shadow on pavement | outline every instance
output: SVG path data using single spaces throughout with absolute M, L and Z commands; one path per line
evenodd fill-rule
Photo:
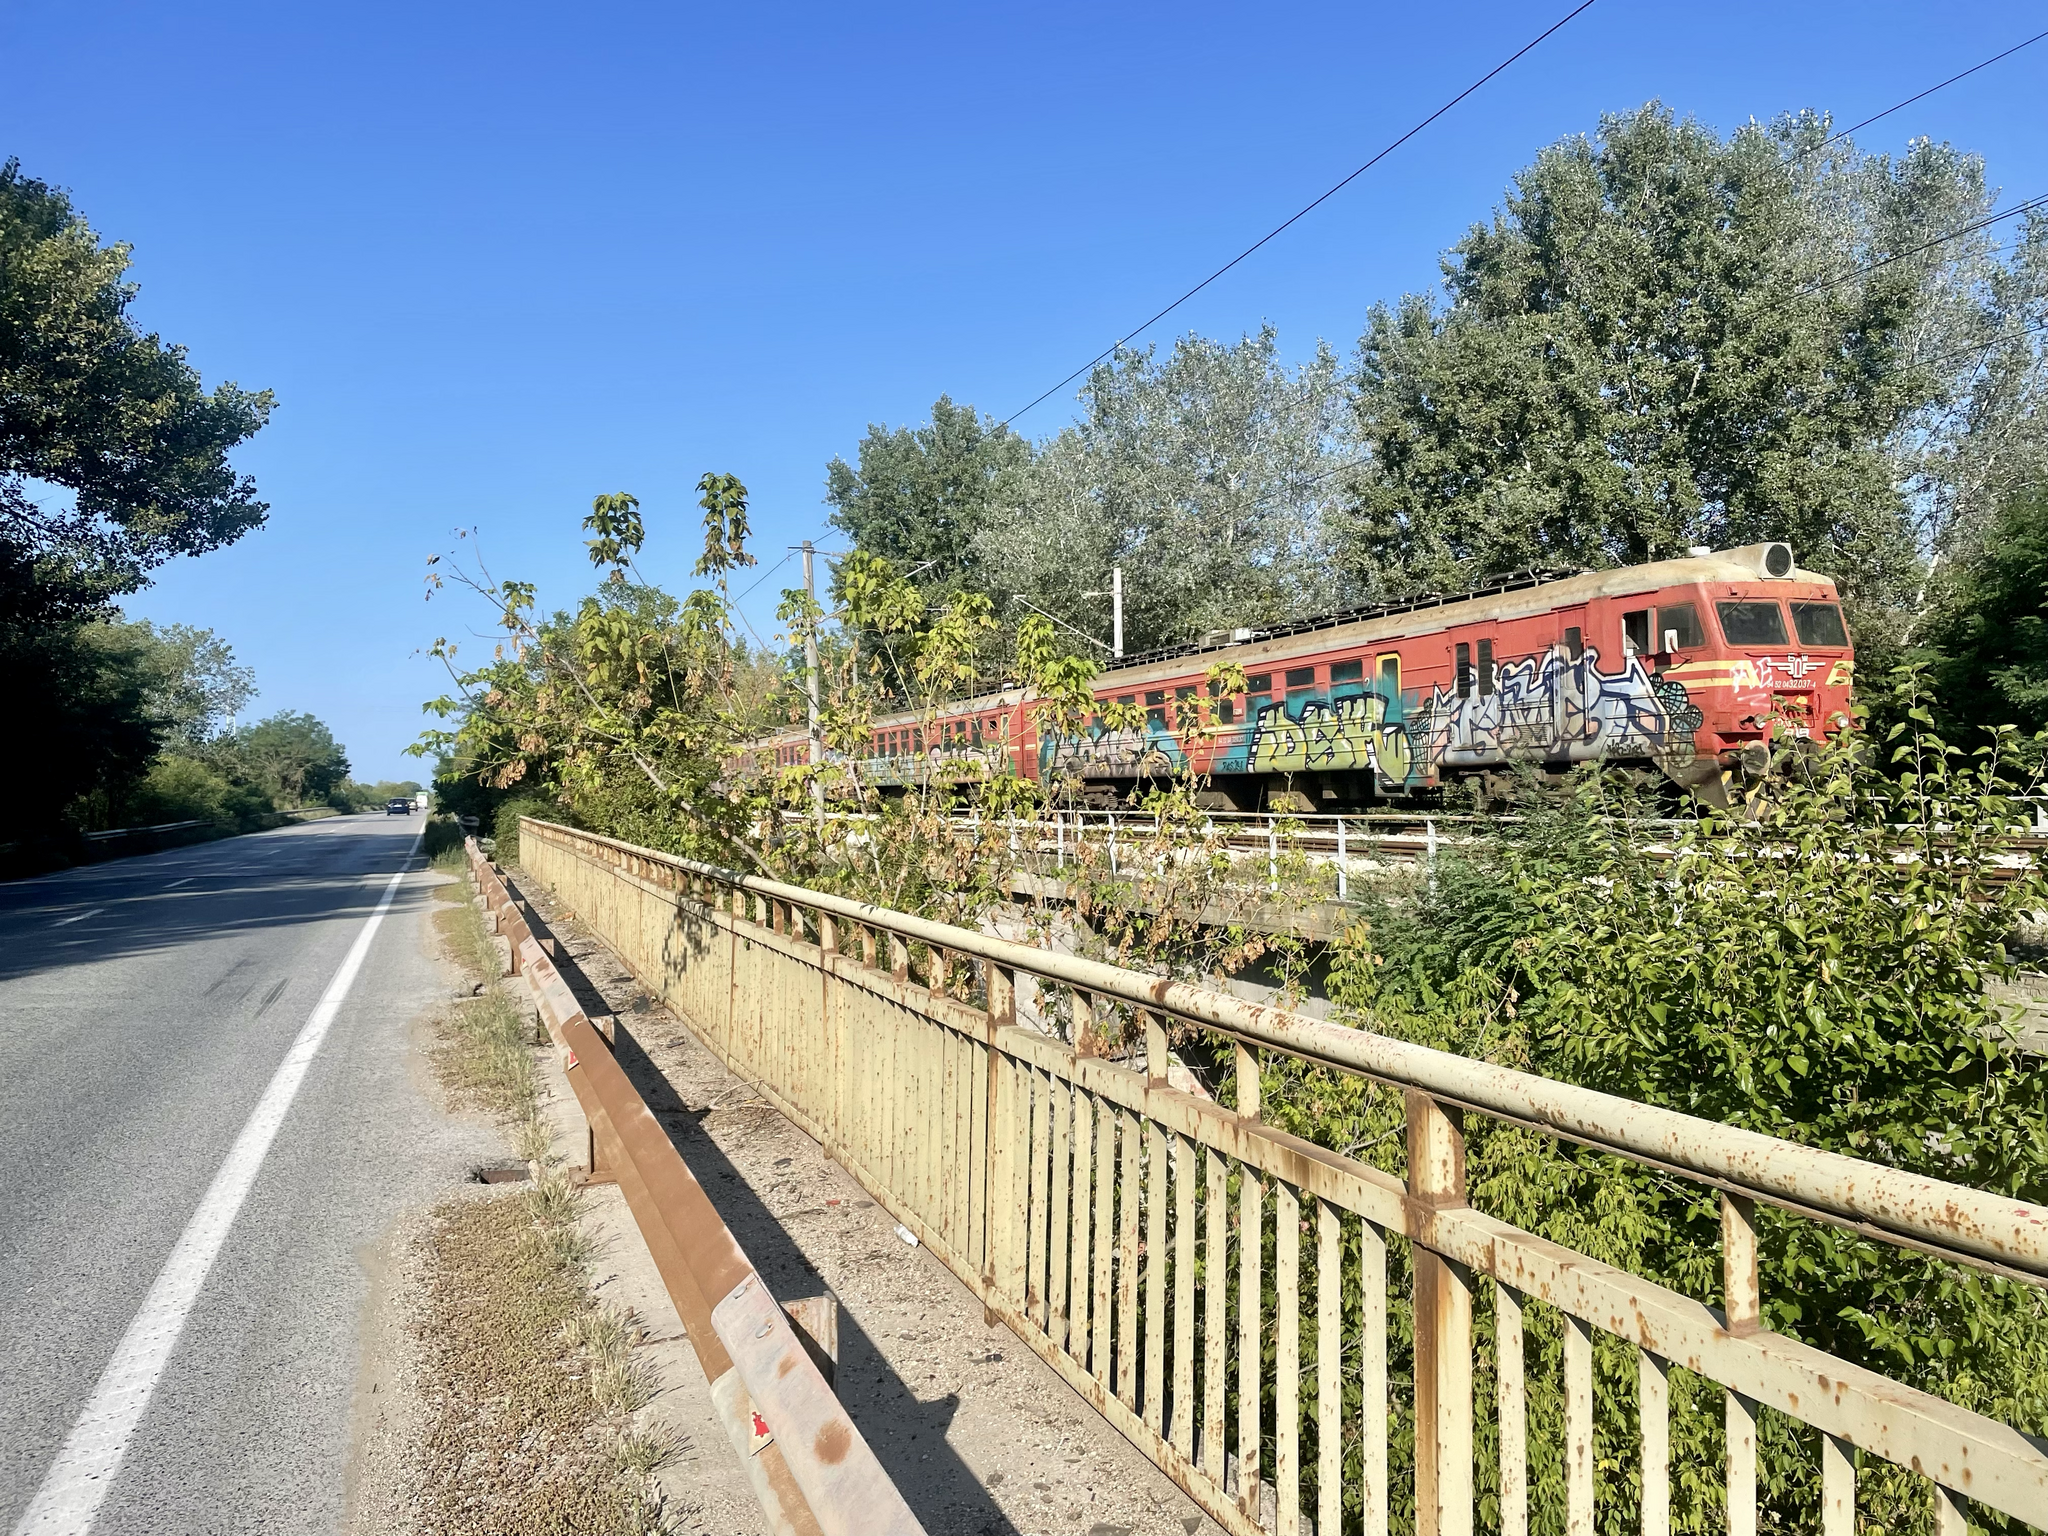
M 55 969 L 174 949 L 198 939 L 369 915 L 382 895 L 382 881 L 371 877 L 393 873 L 412 839 L 348 817 L 201 844 L 157 854 L 71 869 L 54 875 L 0 884 L 0 982 Z M 394 906 L 422 900 L 423 891 L 401 889 Z M 424 867 L 416 855 L 407 868 Z

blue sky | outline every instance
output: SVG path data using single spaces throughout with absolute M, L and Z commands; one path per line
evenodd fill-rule
M 307 708 L 333 724 L 363 778 L 422 774 L 401 752 L 442 680 L 420 647 L 481 622 L 476 608 L 422 599 L 424 560 L 476 526 L 495 573 L 540 581 L 544 603 L 568 603 L 589 583 L 578 522 L 597 492 L 636 492 L 652 523 L 649 572 L 681 588 L 699 539 L 693 484 L 709 468 L 746 480 L 765 561 L 821 526 L 823 466 L 874 422 L 918 421 L 941 390 L 1000 416 L 1016 409 L 1348 171 L 1569 8 L 1568 4 L 839 6 L 101 4 L 13 0 L 0 13 L 0 153 L 68 189 L 102 235 L 134 245 L 140 322 L 185 345 L 205 378 L 276 390 L 276 417 L 237 457 L 274 505 L 269 526 L 229 550 L 168 567 L 131 613 L 216 628 L 259 673 L 261 711 Z M 1270 320 L 1295 358 L 1324 336 L 1348 353 L 1371 302 L 1435 283 L 1437 258 L 1542 145 L 1654 97 L 1720 128 L 1810 105 L 1852 123 L 2048 25 L 2041 5 L 1601 1 L 1568 28 L 1162 326 L 1233 338 Z M 2048 192 L 2048 41 L 1870 129 L 1869 148 L 1925 134 L 1980 152 L 2011 198 Z M 745 605 L 763 634 L 793 561 Z M 1058 396 L 1018 424 L 1044 435 L 1071 414 Z

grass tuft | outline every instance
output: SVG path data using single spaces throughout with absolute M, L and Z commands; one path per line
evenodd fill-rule
M 633 1347 L 646 1336 L 634 1314 L 601 1305 L 579 1314 L 565 1328 L 568 1337 L 583 1349 L 589 1365 L 588 1379 L 594 1402 L 606 1416 L 624 1418 L 652 1401 L 657 1386 L 649 1369 L 633 1355 Z
M 577 1223 L 578 1192 L 552 1150 L 551 1132 L 539 1111 L 532 1020 L 498 978 L 498 950 L 475 902 L 463 900 L 435 915 L 450 951 L 482 986 L 446 1014 L 432 1060 L 453 1095 L 506 1121 L 519 1153 L 538 1175 L 516 1193 L 453 1198 L 438 1208 L 422 1245 L 429 1295 L 414 1328 L 420 1341 L 430 1420 L 416 1455 L 422 1499 L 418 1529 L 492 1536 L 543 1532 L 553 1536 L 648 1536 L 669 1529 L 647 1481 L 680 1447 L 670 1437 L 630 1427 L 629 1417 L 652 1398 L 655 1383 L 632 1349 L 643 1335 L 636 1318 L 596 1305 L 586 1283 L 592 1245 Z

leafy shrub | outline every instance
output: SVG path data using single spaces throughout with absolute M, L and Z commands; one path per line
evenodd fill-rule
M 556 800 L 548 796 L 528 795 L 506 800 L 497 806 L 487 830 L 496 842 L 494 857 L 498 862 L 509 864 L 517 861 L 519 849 L 519 817 L 526 816 L 557 822 L 566 822 L 570 819 Z
M 134 824 L 145 825 L 188 820 L 202 820 L 244 831 L 256 829 L 274 809 L 268 796 L 252 786 L 235 784 L 211 765 L 180 755 L 166 755 L 154 761 L 129 803 L 129 815 Z
M 186 757 L 169 755 L 159 758 L 149 768 L 130 803 L 130 811 L 139 825 L 185 820 L 223 821 L 226 817 L 226 802 L 233 789 L 227 779 L 206 765 Z
M 422 851 L 430 860 L 438 858 L 443 854 L 462 847 L 465 834 L 457 819 L 446 815 L 432 815 L 427 821 L 422 833 Z
M 1854 737 L 1799 758 L 1753 822 L 1718 816 L 1645 830 L 1599 777 L 1586 777 L 1571 803 L 1529 817 L 1489 868 L 1444 864 L 1435 880 L 1380 903 L 1337 954 L 1330 989 L 1350 1020 L 1376 1031 L 2027 1201 L 2048 1201 L 2048 1078 L 2015 1049 L 1986 983 L 2014 969 L 2001 944 L 2019 912 L 2048 902 L 2040 870 L 1999 878 L 2027 818 L 2016 796 L 2038 786 L 2037 748 L 2006 731 L 1975 756 L 1941 742 L 1909 676 L 1888 766 Z M 2048 1300 L 2037 1290 L 1766 1208 L 1757 1213 L 1765 1316 L 1771 1328 L 2036 1435 L 2048 1432 Z M 1473 1203 L 1506 1220 L 1709 1303 L 1721 1301 L 1717 1196 L 1712 1191 L 1522 1130 L 1468 1118 L 1468 1172 Z M 1285 1128 L 1404 1174 L 1399 1096 L 1356 1080 L 1282 1063 L 1268 1070 L 1270 1114 Z M 1604 1532 L 1638 1528 L 1635 1353 L 1608 1339 L 1596 1348 L 1599 1525 Z M 1723 1429 L 1718 1390 L 1678 1369 L 1672 1373 L 1673 1529 L 1707 1532 L 1724 1521 L 1718 1478 L 1675 1475 L 1721 1465 Z M 1556 1313 L 1532 1306 L 1526 1319 L 1533 1528 L 1563 1507 L 1562 1337 Z M 1759 1489 L 1770 1521 L 1785 1529 L 1819 1528 L 1819 1449 L 1812 1431 L 1766 1411 L 1759 1428 Z M 1915 1474 L 1869 1461 L 1859 1474 L 1859 1515 L 1873 1531 L 1931 1530 L 1929 1485 Z M 1481 1523 L 1497 1520 L 1497 1447 L 1481 1425 Z M 1390 1376 L 1405 1399 L 1408 1325 L 1404 1299 L 1390 1322 Z M 1484 1398 L 1493 1368 L 1488 1293 L 1482 1286 L 1476 1333 Z M 1973 1518 L 1992 1531 L 2015 1527 L 1982 1508 Z

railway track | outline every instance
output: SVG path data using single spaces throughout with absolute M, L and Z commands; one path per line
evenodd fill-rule
M 1297 854 L 1338 866 L 1341 897 L 1351 871 L 1363 873 L 1382 865 L 1428 863 L 1441 855 L 1487 846 L 1500 829 L 1519 819 L 1471 813 L 1371 812 L 1346 815 L 1275 815 L 1241 812 L 1217 812 L 1204 815 L 1203 835 L 1229 852 L 1253 858 L 1263 853 L 1274 865 L 1284 855 Z M 975 837 L 1007 831 L 1014 850 L 1048 857 L 1055 872 L 1080 846 L 1144 848 L 1161 835 L 1159 819 L 1145 812 L 1089 810 L 1031 819 L 988 817 L 969 811 L 949 818 L 958 836 Z M 2002 883 L 2037 865 L 2048 846 L 2048 808 L 2043 808 L 2035 824 L 2041 830 L 2013 838 L 2009 845 L 2014 862 L 1994 866 L 1989 878 Z M 1671 856 L 1670 846 L 1657 840 L 1660 833 L 1674 833 L 1686 823 L 1666 818 L 1641 818 L 1619 823 L 1643 835 L 1642 850 L 1653 859 Z M 1902 860 L 1911 847 L 1902 839 L 1897 846 Z

